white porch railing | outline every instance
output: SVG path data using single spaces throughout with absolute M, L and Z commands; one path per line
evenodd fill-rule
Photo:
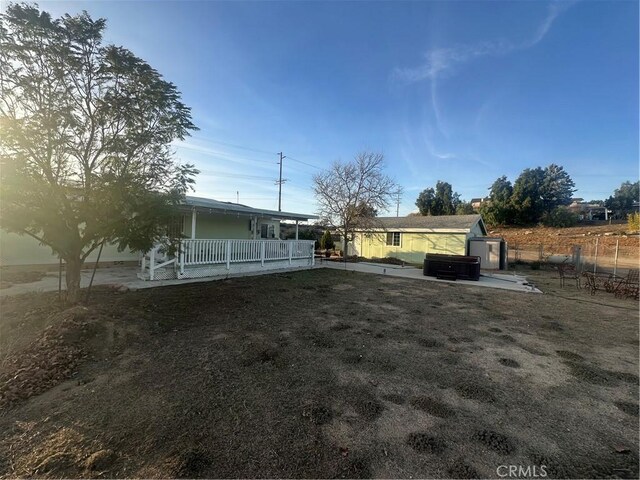
M 173 264 L 180 278 L 189 267 L 197 267 L 220 264 L 226 265 L 226 270 L 230 269 L 232 264 L 261 262 L 262 267 L 272 261 L 288 261 L 291 265 L 294 260 L 309 259 L 312 266 L 314 262 L 314 241 L 306 240 L 255 240 L 233 239 L 224 240 L 220 239 L 185 239 L 180 242 L 179 252 L 175 258 L 158 258 L 162 253 L 161 248 L 157 247 L 147 254 L 148 258 L 148 276 L 151 281 L 157 278 L 157 270 Z M 143 275 L 147 266 L 146 255 L 142 263 Z

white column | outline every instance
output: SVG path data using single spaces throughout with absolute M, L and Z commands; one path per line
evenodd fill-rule
M 196 219 L 197 213 L 196 215 L 196 211 L 195 207 L 192 211 L 191 231 L 191 239 L 195 239 L 196 237 Z
M 150 280 L 154 280 L 155 263 L 155 259 L 156 247 L 155 247 L 151 249 L 150 258 L 149 268 Z
M 298 240 L 299 240 L 299 222 L 300 221 L 296 220 L 296 224 L 295 239 Z

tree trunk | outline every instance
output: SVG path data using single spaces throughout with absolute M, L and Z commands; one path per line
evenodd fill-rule
M 346 267 L 347 259 L 348 239 L 348 231 L 345 224 L 344 236 L 343 243 L 343 261 Z
M 66 298 L 67 303 L 74 304 L 78 303 L 80 300 L 80 289 L 81 269 L 84 262 L 79 258 L 66 258 L 66 274 L 65 276 L 67 293 Z

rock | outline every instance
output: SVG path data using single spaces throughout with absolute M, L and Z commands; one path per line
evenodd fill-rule
M 611 236 L 616 234 L 613 232 L 606 232 L 602 235 L 607 236 Z
M 534 231 L 528 230 L 524 232 L 524 235 L 529 235 L 534 233 L 532 232 Z
M 104 471 L 109 469 L 115 460 L 116 456 L 112 450 L 106 449 L 101 450 L 97 451 L 90 455 L 85 462 L 85 466 L 88 470 L 97 471 Z

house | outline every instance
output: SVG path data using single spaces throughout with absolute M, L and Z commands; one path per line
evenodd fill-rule
M 608 215 L 612 212 L 605 207 L 605 206 L 593 203 L 584 202 L 582 198 L 572 199 L 572 203 L 566 207 L 567 210 L 577 215 L 580 221 L 604 220 L 608 220 Z
M 349 253 L 368 258 L 377 258 L 394 257 L 409 263 L 422 264 L 426 253 L 435 253 L 459 255 L 467 255 L 469 251 L 469 239 L 487 236 L 487 229 L 480 215 L 420 216 L 396 217 L 377 217 L 377 227 L 363 231 L 357 231 Z
M 101 264 L 137 263 L 142 267 L 138 277 L 151 280 L 177 278 L 197 278 L 216 275 L 308 266 L 313 265 L 314 241 L 298 240 L 298 223 L 317 218 L 313 215 L 258 209 L 245 205 L 219 201 L 207 198 L 187 196 L 174 221 L 168 228 L 174 237 L 183 237 L 175 245 L 158 245 L 148 252 L 118 252 L 114 245 L 106 245 L 99 260 Z M 0 230 L 0 265 L 57 265 L 59 260 L 49 247 L 41 246 L 36 240 Z M 280 240 L 280 224 L 283 220 L 295 222 L 296 235 L 294 240 Z M 97 253 L 95 252 L 87 259 L 88 263 L 95 262 Z
M 483 198 L 472 198 L 470 202 L 471 206 L 475 211 L 479 210 L 482 204 L 488 200 L 488 196 Z

